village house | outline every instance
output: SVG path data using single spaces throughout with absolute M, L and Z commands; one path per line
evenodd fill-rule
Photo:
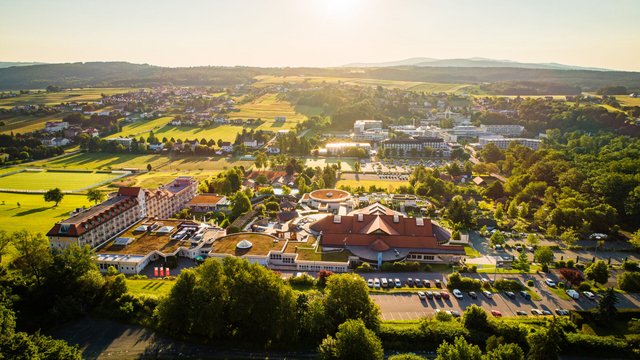
M 45 127 L 45 132 L 52 133 L 62 131 L 68 128 L 69 127 L 69 123 L 64 121 L 54 121 L 50 122 L 46 122 Z
M 208 193 L 197 195 L 192 199 L 188 202 L 186 206 L 193 212 L 198 212 L 202 213 L 206 212 L 217 211 L 223 208 L 227 209 L 229 202 L 226 197 L 226 196 Z

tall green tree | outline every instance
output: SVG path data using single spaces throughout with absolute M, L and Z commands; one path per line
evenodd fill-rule
M 47 191 L 44 195 L 44 200 L 47 202 L 55 202 L 55 206 L 57 207 L 64 197 L 64 195 L 60 189 L 59 188 L 55 188 Z
M 597 317 L 601 323 L 606 325 L 610 325 L 612 320 L 614 320 L 617 313 L 616 305 L 619 301 L 616 293 L 613 288 L 608 288 L 601 297 L 598 302 Z
M 527 339 L 529 346 L 529 351 L 527 359 L 534 360 L 546 360 L 557 359 L 562 344 L 566 343 L 566 337 L 563 331 L 559 325 L 557 319 L 555 318 L 548 322 L 547 329 L 546 331 L 540 331 L 530 334 Z
M 252 208 L 251 203 L 248 197 L 242 192 L 237 192 L 233 198 L 232 203 L 232 213 L 235 218 L 251 210 Z
M 542 265 L 547 265 L 551 264 L 554 260 L 554 254 L 550 247 L 546 246 L 542 246 L 535 250 L 534 257 L 535 261 L 536 261 Z
M 18 255 L 13 261 L 13 265 L 22 272 L 25 277 L 34 279 L 38 286 L 42 285 L 46 271 L 52 263 L 52 255 L 49 246 L 49 241 L 45 236 L 40 233 L 33 233 L 26 230 L 21 230 L 13 233 L 13 244 L 17 251 Z
M 470 344 L 462 337 L 457 337 L 453 343 L 444 342 L 438 347 L 437 352 L 436 360 L 481 360 L 482 352 L 478 346 Z
M 609 276 L 609 271 L 606 262 L 602 260 L 598 260 L 590 265 L 589 267 L 585 269 L 584 273 L 587 278 L 596 282 L 603 284 L 607 283 Z
M 335 338 L 329 336 L 324 339 L 318 350 L 320 359 L 327 360 L 383 360 L 384 354 L 381 342 L 374 332 L 368 329 L 363 321 L 359 319 L 352 319 L 345 322 L 339 326 Z
M 2 262 L 2 257 L 7 254 L 9 250 L 9 246 L 11 245 L 12 237 L 4 230 L 0 230 L 0 265 Z
M 327 316 L 331 318 L 334 330 L 340 324 L 350 319 L 362 319 L 367 327 L 373 330 L 377 330 L 380 322 L 379 315 L 380 310 L 369 295 L 367 286 L 365 282 L 361 277 L 350 274 L 337 274 L 329 277 L 325 290 L 325 306 Z
M 102 192 L 97 189 L 92 189 L 87 191 L 87 199 L 95 204 L 96 204 L 105 200 L 106 199 L 106 195 Z
M 482 360 L 524 360 L 524 353 L 522 349 L 518 345 L 513 343 L 507 344 L 500 344 L 494 349 L 488 352 L 482 356 Z

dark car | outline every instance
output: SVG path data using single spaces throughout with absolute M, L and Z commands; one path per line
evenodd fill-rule
M 442 284 L 440 280 L 438 279 L 436 279 L 435 282 L 436 287 L 438 288 L 442 288 Z
M 471 298 L 473 299 L 477 299 L 478 297 L 477 293 L 473 291 L 471 291 L 468 293 Z
M 506 296 L 512 299 L 515 299 L 516 296 L 514 295 L 516 294 L 510 291 L 506 291 L 508 292 L 505 292 Z
M 531 300 L 531 295 L 527 292 L 523 290 L 519 292 L 522 297 L 523 297 L 527 300 Z
M 423 283 L 424 287 L 429 288 L 431 287 L 430 281 L 425 279 L 424 278 Z
M 441 295 L 443 299 L 447 300 L 451 297 L 450 296 L 448 292 L 443 292 L 445 291 L 441 292 Z
M 428 299 L 432 299 L 434 296 L 433 292 L 429 291 L 428 290 L 425 294 L 427 298 Z
M 438 300 L 442 298 L 441 294 L 438 292 L 434 292 L 433 294 L 436 300 L 437 298 Z

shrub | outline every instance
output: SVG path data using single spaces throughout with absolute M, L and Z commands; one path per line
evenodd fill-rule
M 564 289 L 565 287 L 565 283 L 563 282 L 558 282 L 558 288 Z
M 541 271 L 546 273 L 549 272 L 549 268 L 548 264 L 543 264 L 541 268 Z
M 530 278 L 527 282 L 527 286 L 529 287 L 533 287 L 534 285 L 534 281 L 531 279 Z
M 630 260 L 625 260 L 622 264 L 622 268 L 626 271 L 636 272 L 640 271 L 640 268 L 638 262 Z
M 559 270 L 560 273 L 564 279 L 574 285 L 579 285 L 584 279 L 582 274 L 580 271 L 573 269 L 564 268 Z
M 566 262 L 562 260 L 560 260 L 555 263 L 556 268 L 565 268 L 566 266 Z
M 575 264 L 576 263 L 572 260 L 568 260 L 567 263 L 567 267 L 569 268 L 573 268 Z
M 582 282 L 578 287 L 578 291 L 591 291 L 591 286 L 586 282 Z
M 576 333 L 569 333 L 567 336 L 567 342 L 562 347 L 562 352 L 573 356 L 578 355 L 601 356 L 608 357 L 614 354 L 619 355 L 630 354 L 630 346 L 626 341 L 609 336 L 600 336 Z
M 494 286 L 497 290 L 502 291 L 519 291 L 524 289 L 524 287 L 519 281 L 506 279 L 500 279 L 495 281 Z
M 315 282 L 315 279 L 311 276 L 309 274 L 303 273 L 302 275 L 298 276 L 293 276 L 289 278 L 289 282 L 291 285 L 308 286 L 313 286 Z
M 147 275 L 135 274 L 137 275 L 132 275 L 128 277 L 129 279 L 134 280 L 144 280 L 148 279 Z
M 462 277 L 458 272 L 449 275 L 447 286 L 450 289 L 458 289 L 462 291 L 480 291 L 483 283 L 479 280 L 467 277 Z
M 380 268 L 381 271 L 390 272 L 414 272 L 427 271 L 431 271 L 431 265 L 417 262 L 407 262 L 401 261 L 403 262 L 383 263 Z
M 374 271 L 373 267 L 368 263 L 365 262 L 363 263 L 355 269 L 356 272 L 365 273 Z
M 632 292 L 636 292 L 640 291 L 640 272 L 625 272 L 618 277 L 618 285 L 621 290 Z
M 472 265 L 468 266 L 469 265 L 463 265 L 459 270 L 460 273 L 477 273 L 477 267 L 476 265 Z

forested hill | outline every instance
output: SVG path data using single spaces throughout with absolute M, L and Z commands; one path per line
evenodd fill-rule
M 565 88 L 592 91 L 605 86 L 624 86 L 632 90 L 640 89 L 640 72 L 534 69 L 510 68 L 438 67 L 416 67 L 412 66 L 377 68 L 267 68 L 245 67 L 195 67 L 171 68 L 122 62 L 89 62 L 83 63 L 49 64 L 4 68 L 0 70 L 0 90 L 45 88 L 48 84 L 62 87 L 105 86 L 149 86 L 165 84 L 182 85 L 208 85 L 227 86 L 235 84 L 251 82 L 255 75 L 293 75 L 345 77 L 428 82 L 470 83 L 474 84 L 504 82 L 520 82 L 525 81 L 552 84 Z

